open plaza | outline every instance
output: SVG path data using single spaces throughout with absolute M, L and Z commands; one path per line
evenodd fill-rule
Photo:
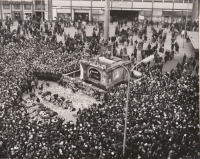
M 56 0 L 32 0 L 20 1 L 0 0 L 0 145 L 0 158 L 51 158 L 58 159 L 62 158 L 71 159 L 149 159 L 200 159 L 199 130 L 199 34 L 198 9 L 199 4 L 197 0 L 126 0 L 121 1 L 107 0 L 92 1 Z

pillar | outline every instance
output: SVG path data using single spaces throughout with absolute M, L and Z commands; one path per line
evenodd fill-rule
M 74 9 L 72 9 L 72 13 L 71 18 L 73 22 L 74 20 Z
M 92 0 L 91 1 L 91 7 L 89 13 L 89 21 L 93 20 L 92 19 Z
M 31 5 L 32 13 L 32 18 L 34 14 L 34 4 L 33 0 L 32 1 L 32 7 Z
M 173 4 L 172 13 L 171 22 L 174 22 L 174 1 L 176 0 L 173 0 Z
M 110 19 L 109 21 L 110 17 L 110 0 L 105 0 L 105 8 L 104 23 L 104 42 L 107 43 L 109 39 L 109 23 Z
M 152 20 L 153 14 L 153 10 L 154 0 L 152 0 L 152 9 L 151 18 L 151 22 Z
M 90 8 L 89 13 L 89 20 L 91 23 L 92 17 L 92 10 Z
M 197 0 L 193 0 L 193 4 L 192 15 L 192 21 L 198 21 L 199 19 L 199 13 L 198 15 L 199 7 L 199 1 Z
M 72 11 L 73 13 L 72 6 L 72 0 L 70 0 L 70 10 L 71 16 L 70 14 L 71 20 L 72 21 L 73 21 L 72 16 Z
M 131 0 L 131 9 L 133 9 L 133 1 L 135 0 Z
M 2 2 L 0 2 L 0 10 L 1 14 L 0 12 L 1 16 L 1 20 L 3 20 L 3 10 L 2 12 L 3 9 Z
M 52 14 L 53 10 L 52 9 L 52 0 L 48 0 L 48 20 L 52 20 L 53 19 Z
M 15 17 L 13 9 L 13 4 L 11 2 L 10 4 L 11 15 L 10 13 L 11 20 L 15 21 L 13 20 L 15 20 L 14 15 Z

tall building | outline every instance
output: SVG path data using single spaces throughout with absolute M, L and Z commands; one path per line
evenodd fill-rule
M 34 15 L 38 16 L 43 17 L 43 18 L 48 20 L 49 19 L 48 14 L 49 16 L 49 8 L 48 6 L 49 0 L 0 0 L 0 19 L 5 20 L 7 16 L 11 17 L 12 20 L 18 20 L 19 17 L 25 20 L 29 15 Z M 51 7 L 52 9 L 52 6 Z
M 188 7 L 188 18 L 191 19 L 192 15 L 193 4 L 193 0 L 189 0 L 189 6 L 188 4 L 188 0 L 110 0 L 110 14 L 114 19 L 116 15 L 118 18 L 122 18 L 129 17 L 129 18 L 134 17 L 157 20 L 168 22 L 178 20 L 182 18 L 186 18 L 187 10 Z M 79 17 L 90 20 L 104 20 L 104 14 L 105 0 L 52 0 L 52 4 L 53 18 L 63 16 L 61 17 L 66 17 L 70 16 L 73 20 Z M 199 0 L 194 0 L 197 1 Z

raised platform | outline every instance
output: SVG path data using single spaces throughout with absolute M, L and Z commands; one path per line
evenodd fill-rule
M 90 83 L 96 86 L 97 87 L 102 88 L 105 90 L 107 90 L 112 87 L 116 85 L 124 82 L 127 81 L 128 77 L 128 74 L 125 68 L 123 67 L 125 67 L 129 70 L 131 70 L 131 61 L 128 60 L 128 55 L 123 55 L 123 58 L 121 59 L 117 57 L 106 58 L 102 56 L 97 56 L 92 58 L 91 59 L 89 55 L 86 55 L 84 59 L 84 60 L 81 61 L 80 66 L 80 79 L 81 79 L 86 82 Z

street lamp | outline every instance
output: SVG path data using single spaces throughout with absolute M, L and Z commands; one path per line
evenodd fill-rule
M 125 156 L 125 151 L 126 141 L 127 127 L 128 113 L 128 106 L 129 100 L 130 86 L 130 73 L 128 69 L 123 65 L 120 65 L 127 71 L 128 75 L 128 79 L 127 92 L 126 97 L 127 95 L 126 104 L 126 108 L 125 121 L 124 132 L 123 147 L 123 156 Z
M 184 42 L 186 35 L 186 28 L 188 15 L 188 10 L 189 4 L 189 0 L 188 0 L 187 11 L 186 19 L 185 26 L 184 36 L 183 41 L 183 49 L 184 47 Z

